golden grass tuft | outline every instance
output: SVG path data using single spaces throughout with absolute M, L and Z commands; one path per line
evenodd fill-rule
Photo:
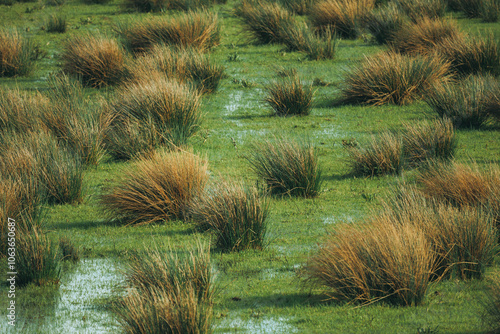
M 35 48 L 32 42 L 24 37 L 17 31 L 10 32 L 0 28 L 0 77 L 7 77 L 22 76 L 30 74 L 34 68 Z
M 86 35 L 74 36 L 65 43 L 62 54 L 62 67 L 64 72 L 75 77 L 80 79 L 84 85 L 97 88 L 117 84 L 125 77 L 125 55 L 123 50 L 115 40 L 106 38 L 101 36 L 95 36 L 87 33 Z
M 121 181 L 112 187 L 101 199 L 102 204 L 108 212 L 109 218 L 118 218 L 129 224 L 144 224 L 161 221 L 167 221 L 177 219 L 186 219 L 194 199 L 202 193 L 208 178 L 207 169 L 209 164 L 204 160 L 191 153 L 176 152 L 172 153 L 159 152 L 149 158 L 143 158 L 134 163 L 133 169 L 125 173 Z
M 181 47 L 192 47 L 198 49 L 203 52 L 211 49 L 219 44 L 220 36 L 220 29 L 219 20 L 217 15 L 207 11 L 192 11 L 172 17 L 163 17 L 159 16 L 147 18 L 132 24 L 118 26 L 117 29 L 128 48 L 135 53 L 139 53 L 147 51 L 155 44 L 162 44 L 173 45 Z
M 418 98 L 430 87 L 437 82 L 442 82 L 448 80 L 449 64 L 435 57 L 411 56 L 391 52 L 387 53 L 383 53 L 368 57 L 359 65 L 346 74 L 342 91 L 342 101 L 346 103 L 361 103 L 375 105 L 380 105 L 390 103 L 401 105 L 407 104 Z
M 267 93 L 268 94 L 264 101 L 274 110 L 274 114 L 278 116 L 308 115 L 312 106 L 312 101 L 313 93 L 311 85 L 303 85 L 298 76 L 284 77 L 281 80 L 273 82 L 266 87 Z
M 395 2 L 400 9 L 405 14 L 414 22 L 427 18 L 431 18 L 432 19 L 441 17 L 445 15 L 447 4 L 447 0 L 396 0 Z
M 362 23 L 367 15 L 375 7 L 375 0 L 327 0 L 316 3 L 311 9 L 309 15 L 313 26 L 319 31 L 325 31 L 329 30 L 332 34 L 336 34 L 340 37 L 354 39 L 359 36 Z
M 0 88 L 0 130 L 5 131 L 25 132 L 32 131 L 39 129 L 40 125 L 38 119 L 40 111 L 41 110 L 48 107 L 48 99 L 38 92 L 32 95 L 22 92 L 18 89 L 12 89 Z
M 419 229 L 409 225 L 396 225 L 381 220 L 368 224 L 339 224 L 326 238 L 317 253 L 310 257 L 305 268 L 305 275 L 308 281 L 327 288 L 327 293 L 331 298 L 356 302 L 366 304 L 378 301 L 384 301 L 391 304 L 403 306 L 418 305 L 422 303 L 428 286 L 435 261 L 435 257 L 429 241 Z

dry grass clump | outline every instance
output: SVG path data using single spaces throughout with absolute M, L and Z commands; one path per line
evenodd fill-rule
M 424 99 L 427 103 L 440 117 L 450 119 L 457 128 L 480 128 L 489 123 L 491 119 L 498 115 L 498 98 L 500 95 L 500 85 L 494 77 L 486 75 L 487 76 L 470 76 L 462 81 L 443 84 L 435 84 L 427 93 Z
M 378 136 L 372 136 L 370 142 L 364 147 L 354 146 L 356 147 L 348 147 L 350 169 L 354 175 L 377 176 L 389 174 L 399 174 L 402 170 L 404 165 L 403 146 L 402 140 L 390 132 L 385 132 Z
M 222 180 L 208 189 L 206 193 L 195 203 L 192 214 L 192 218 L 201 230 L 211 230 L 215 232 L 216 238 L 216 247 L 224 251 L 239 251 L 247 249 L 263 249 L 267 227 L 266 220 L 268 213 L 268 204 L 265 200 L 259 193 L 257 188 L 244 185 L 233 181 Z
M 487 209 L 492 209 L 497 215 L 500 214 L 500 168 L 496 165 L 491 165 L 486 171 L 481 171 L 476 164 L 471 165 L 467 165 L 454 162 L 447 164 L 442 162 L 438 163 L 430 164 L 425 171 L 421 172 L 418 179 L 422 191 L 426 196 L 460 208 L 469 207 L 484 207 Z
M 83 168 L 80 159 L 59 144 L 53 136 L 43 131 L 23 133 L 3 133 L 0 139 L 0 172 L 13 178 L 23 180 L 24 184 L 32 184 L 37 190 L 39 186 L 43 192 L 43 198 L 50 204 L 60 204 L 81 202 L 83 195 Z
M 310 142 L 297 141 L 283 137 L 279 138 L 274 138 L 252 144 L 253 150 L 247 158 L 252 168 L 260 178 L 264 180 L 271 194 L 275 194 L 297 196 L 309 198 L 316 197 L 319 193 L 321 186 L 321 170 L 318 164 L 318 160 L 313 146 Z
M 438 18 L 444 16 L 446 9 L 447 4 L 445 0 L 396 0 L 395 2 L 402 12 L 406 14 L 413 22 L 417 22 L 424 18 L 432 18 L 430 19 Z
M 15 258 L 16 272 L 17 272 L 15 284 L 20 287 L 26 286 L 29 282 L 38 285 L 42 285 L 51 283 L 58 284 L 61 273 L 61 263 L 62 259 L 57 245 L 52 242 L 49 237 L 37 228 L 33 228 L 30 232 L 17 233 L 16 237 Z
M 0 87 L 0 130 L 5 131 L 23 132 L 34 131 L 40 127 L 38 119 L 40 110 L 47 107 L 48 101 L 43 95 L 38 92 L 32 95 L 27 94 L 17 89 L 6 89 Z
M 267 93 L 268 94 L 265 100 L 271 107 L 274 111 L 274 114 L 278 116 L 305 115 L 309 115 L 312 102 L 313 91 L 311 85 L 303 85 L 298 76 L 293 76 L 291 77 L 286 77 L 272 83 L 266 87 Z
M 415 23 L 409 24 L 402 27 L 394 36 L 390 45 L 392 49 L 398 52 L 412 54 L 432 54 L 439 43 L 447 39 L 452 43 L 461 37 L 461 34 L 455 22 L 448 19 L 437 19 L 423 18 Z
M 403 28 L 407 23 L 407 19 L 393 2 L 389 2 L 384 6 L 374 10 L 367 14 L 364 20 L 364 24 L 366 28 L 373 36 L 378 44 L 387 44 L 392 42 L 397 32 Z
M 175 78 L 179 81 L 191 84 L 202 93 L 212 93 L 217 90 L 220 81 L 225 75 L 223 66 L 214 63 L 208 56 L 193 48 L 187 48 L 171 47 L 163 45 L 156 45 L 150 51 L 139 57 L 134 65 L 139 67 L 131 71 L 133 76 L 146 78 L 151 77 L 151 71 L 158 71 L 163 73 L 169 78 Z
M 362 23 L 366 15 L 375 7 L 375 0 L 326 0 L 316 3 L 311 9 L 309 14 L 313 26 L 318 30 L 323 32 L 328 30 L 332 33 L 344 38 L 354 39 L 359 36 Z
M 282 41 L 290 51 L 297 51 L 306 53 L 311 60 L 333 59 L 337 48 L 337 40 L 336 36 L 332 35 L 330 31 L 327 31 L 321 36 L 314 32 L 305 24 L 291 22 L 285 30 L 281 34 Z
M 209 248 L 198 244 L 197 248 L 190 249 L 187 254 L 181 257 L 175 254 L 171 249 L 167 252 L 161 252 L 157 249 L 147 249 L 146 253 L 133 255 L 127 269 L 126 275 L 128 288 L 128 294 L 113 305 L 113 309 L 125 333 L 186 333 L 201 334 L 213 332 L 211 323 L 214 289 L 212 279 Z
M 408 306 L 421 304 L 424 297 L 434 268 L 435 258 L 430 243 L 420 230 L 410 225 L 398 225 L 380 221 L 374 223 L 361 226 L 357 224 L 342 224 L 330 233 L 316 254 L 309 259 L 305 269 L 305 275 L 309 281 L 328 288 L 327 292 L 332 298 L 358 302 L 363 304 L 381 300 L 394 305 Z
M 43 126 L 53 133 L 56 138 L 76 155 L 80 157 L 83 163 L 87 165 L 97 165 L 105 155 L 104 136 L 111 121 L 111 117 L 102 111 L 99 105 L 94 105 L 89 101 L 85 99 L 83 88 L 79 82 L 73 81 L 65 75 L 60 76 L 51 78 L 51 90 L 48 91 L 49 104 L 42 108 L 40 115 L 40 119 Z
M 207 162 L 191 153 L 183 153 L 179 152 L 171 153 L 160 152 L 149 158 L 143 158 L 134 163 L 132 170 L 126 172 L 120 182 L 115 185 L 102 197 L 101 202 L 111 218 L 118 218 L 129 224 L 145 224 L 160 221 L 166 221 L 186 218 L 193 201 L 203 191 L 208 177 L 207 170 L 208 166 Z
M 304 15 L 308 14 L 313 5 L 318 1 L 316 0 L 277 0 L 281 5 L 281 6 L 298 15 Z
M 65 43 L 63 47 L 62 58 L 62 67 L 64 72 L 80 79 L 84 85 L 92 87 L 98 88 L 119 83 L 125 77 L 125 55 L 122 49 L 115 40 L 106 38 L 101 36 L 95 36 L 87 33 L 86 35 L 74 36 Z
M 10 32 L 0 28 L 0 77 L 5 77 L 24 76 L 30 74 L 34 68 L 35 46 L 30 40 L 24 37 L 17 31 Z
M 382 53 L 374 56 L 368 57 L 358 66 L 346 74 L 342 91 L 342 101 L 348 103 L 360 103 L 376 105 L 380 105 L 388 103 L 393 103 L 399 105 L 407 104 L 417 98 L 436 82 L 447 80 L 447 73 L 450 65 L 435 57 L 411 56 L 390 52 L 392 53 Z
M 490 34 L 484 38 L 473 37 L 451 38 L 443 39 L 437 46 L 437 52 L 445 59 L 451 63 L 451 69 L 462 75 L 475 74 L 485 74 L 500 75 L 500 44 L 497 38 Z
M 282 43 L 284 41 L 282 36 L 289 27 L 296 25 L 295 20 L 290 12 L 282 7 L 279 3 L 256 2 L 244 1 L 236 8 L 236 14 L 244 20 L 245 28 L 255 41 L 263 44 Z
M 114 120 L 111 125 L 111 132 L 125 133 L 129 130 L 134 131 L 145 132 L 145 140 L 152 139 L 155 144 L 177 147 L 185 144 L 190 137 L 197 131 L 201 122 L 201 111 L 199 110 L 200 96 L 198 92 L 192 90 L 187 86 L 172 80 L 168 80 L 162 75 L 151 73 L 151 77 L 138 79 L 120 89 L 117 93 L 116 99 L 111 108 L 114 115 Z M 122 144 L 119 137 L 112 134 L 112 138 L 116 138 L 119 142 L 111 142 L 110 151 L 120 151 Z M 123 130 L 122 126 L 130 126 Z M 130 152 L 129 147 L 124 150 Z
M 117 27 L 118 33 L 120 34 L 128 48 L 135 53 L 139 53 L 149 50 L 153 45 L 158 44 L 174 45 L 181 47 L 192 47 L 202 51 L 206 51 L 218 45 L 220 38 L 220 27 L 217 15 L 206 11 L 192 11 L 172 17 L 168 17 L 154 16 L 132 24 L 128 24 Z
M 457 140 L 454 129 L 453 123 L 447 119 L 430 122 L 418 123 L 413 125 L 409 123 L 405 125 L 405 130 L 403 133 L 403 149 L 405 157 L 410 165 L 415 166 L 429 159 L 441 159 L 446 160 L 452 158 L 457 146 Z

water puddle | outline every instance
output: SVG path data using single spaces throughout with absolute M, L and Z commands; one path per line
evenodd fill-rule
M 237 319 L 226 319 L 222 321 L 222 323 L 217 326 L 223 332 L 236 333 L 234 332 L 243 333 L 257 333 L 261 334 L 274 333 L 297 333 L 298 329 L 291 325 L 287 323 L 287 319 L 281 317 L 277 318 L 273 318 L 253 319 L 245 321 L 239 318 Z
M 334 217 L 334 216 L 324 218 L 323 223 L 323 224 L 328 225 L 330 225 L 338 223 L 351 223 L 354 221 L 352 217 L 347 215 L 342 215 Z

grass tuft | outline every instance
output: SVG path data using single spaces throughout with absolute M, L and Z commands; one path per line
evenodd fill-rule
M 75 36 L 68 40 L 63 47 L 62 58 L 62 67 L 64 72 L 75 77 L 80 79 L 84 85 L 92 87 L 99 88 L 110 85 L 118 84 L 125 77 L 125 56 L 123 50 L 115 40 L 89 34 L 85 35 Z
M 395 53 L 382 53 L 371 57 L 366 57 L 364 61 L 358 66 L 346 74 L 342 91 L 342 101 L 346 103 L 362 103 L 376 105 L 380 105 L 388 103 L 393 103 L 399 105 L 407 104 L 419 97 L 434 83 L 446 80 L 449 68 L 448 64 L 435 57 L 426 57 L 418 56 L 414 57 Z
M 31 95 L 21 91 L 18 89 L 10 89 L 0 88 L 0 130 L 3 131 L 26 132 L 37 130 L 40 126 L 38 118 L 41 110 L 48 107 L 48 99 L 41 94 L 37 93 Z
M 372 136 L 370 141 L 365 147 L 355 146 L 347 146 L 349 157 L 349 162 L 352 174 L 356 175 L 373 176 L 377 176 L 389 174 L 400 174 L 404 166 L 403 147 L 402 140 L 398 138 L 393 134 L 389 132 L 383 132 L 379 137 Z
M 263 249 L 264 245 L 264 240 L 267 228 L 266 219 L 268 215 L 268 203 L 260 196 L 257 188 L 248 186 L 232 181 L 222 180 L 212 187 L 195 203 L 192 214 L 192 219 L 198 226 L 200 230 L 214 230 L 216 237 L 216 247 L 226 252 L 237 251 L 248 249 Z
M 52 32 L 59 33 L 65 33 L 67 28 L 67 25 L 66 18 L 62 16 L 56 15 L 50 15 L 46 22 L 46 31 L 52 33 Z
M 276 138 L 252 144 L 252 151 L 247 158 L 252 168 L 260 178 L 264 180 L 271 194 L 297 196 L 309 198 L 316 197 L 319 193 L 321 186 L 321 170 L 318 164 L 318 160 L 314 148 L 310 142 L 300 141 L 295 141 L 284 137 Z
M 0 28 L 0 77 L 6 77 L 25 76 L 30 74 L 34 70 L 35 50 L 35 46 L 31 40 L 26 38 L 16 31 L 10 32 Z
M 367 14 L 364 20 L 364 24 L 369 32 L 372 34 L 378 44 L 387 44 L 392 42 L 399 30 L 400 30 L 405 26 L 407 19 L 400 11 L 394 3 L 391 2 L 384 6 L 374 10 Z
M 308 281 L 328 288 L 327 293 L 334 299 L 353 301 L 366 304 L 381 300 L 394 305 L 405 306 L 418 305 L 422 303 L 430 280 L 435 258 L 428 241 L 421 231 L 413 226 L 389 224 L 383 220 L 360 227 L 359 224 L 341 224 L 329 234 L 317 253 L 310 257 L 305 268 L 305 275 Z
M 270 84 L 266 88 L 268 94 L 265 100 L 271 107 L 274 111 L 274 114 L 278 116 L 305 115 L 309 115 L 312 102 L 313 91 L 311 86 L 302 84 L 298 76 L 289 77 L 283 78 Z
M 402 12 L 406 14 L 413 22 L 417 22 L 422 19 L 426 18 L 430 18 L 432 19 L 442 17 L 445 15 L 446 9 L 447 4 L 445 0 L 396 0 L 395 2 Z
M 102 196 L 101 202 L 107 211 L 110 218 L 118 218 L 129 224 L 144 224 L 161 221 L 167 221 L 177 219 L 187 219 L 193 200 L 200 195 L 204 188 L 208 177 L 207 171 L 208 165 L 206 161 L 190 153 L 166 153 L 162 152 L 154 155 L 149 159 L 143 158 L 136 162 L 131 170 L 126 172 L 120 182 L 113 186 L 107 193 Z

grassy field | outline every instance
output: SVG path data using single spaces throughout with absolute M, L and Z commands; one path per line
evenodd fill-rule
M 214 5 L 222 25 L 220 44 L 209 53 L 213 60 L 224 67 L 226 76 L 215 93 L 201 97 L 203 119 L 199 131 L 187 142 L 194 152 L 207 160 L 211 180 L 221 175 L 256 184 L 260 182 L 248 162 L 254 142 L 284 134 L 293 138 L 310 141 L 315 148 L 322 171 L 322 188 L 316 198 L 270 197 L 267 235 L 264 249 L 227 253 L 212 248 L 211 255 L 216 286 L 213 323 L 215 333 L 485 333 L 491 329 L 484 319 L 487 287 L 500 266 L 498 254 L 483 279 L 462 280 L 454 279 L 432 282 L 421 305 L 406 307 L 395 306 L 380 302 L 365 305 L 329 299 L 324 289 L 304 282 L 299 274 L 310 256 L 315 253 L 329 230 L 342 222 L 362 223 L 382 209 L 382 200 L 391 194 L 391 188 L 399 179 L 413 180 L 417 171 L 409 169 L 397 176 L 392 175 L 369 177 L 351 175 L 347 151 L 342 141 L 357 141 L 361 146 L 369 142 L 371 134 L 379 134 L 387 130 L 402 130 L 405 124 L 434 119 L 436 115 L 421 98 L 408 105 L 343 105 L 338 103 L 346 72 L 365 58 L 386 49 L 372 41 L 367 31 L 355 40 L 339 40 L 334 60 L 309 60 L 305 53 L 288 51 L 283 45 L 257 45 L 251 42 L 241 19 L 234 15 L 235 1 Z M 18 333 L 120 333 L 119 323 L 110 310 L 111 302 L 123 294 L 123 267 L 133 252 L 155 245 L 162 249 L 172 248 L 181 251 L 199 239 L 210 241 L 213 236 L 208 232 L 200 233 L 190 221 L 157 222 L 138 226 L 124 225 L 107 217 L 100 203 L 100 196 L 123 177 L 133 162 L 115 161 L 107 154 L 101 163 L 84 170 L 84 191 L 81 203 L 46 206 L 42 225 L 53 241 L 66 236 L 80 251 L 82 258 L 78 264 L 65 264 L 59 285 L 38 286 L 31 284 L 16 291 L 17 326 L 13 329 L 7 324 L 6 311 L 8 285 L 0 285 L 0 331 Z M 0 88 L 19 88 L 28 92 L 49 90 L 49 75 L 60 70 L 62 47 L 69 36 L 100 33 L 115 38 L 113 25 L 146 17 L 175 15 L 172 11 L 156 14 L 125 11 L 118 0 L 112 0 L 104 4 L 87 4 L 73 0 L 68 0 L 62 6 L 50 6 L 40 2 L 16 3 L 12 6 L 0 5 L 0 28 L 17 29 L 37 43 L 44 55 L 30 76 L 0 78 Z M 267 85 L 278 78 L 277 70 L 293 68 L 306 85 L 321 81 L 325 85 L 313 85 L 312 108 L 308 116 L 276 117 L 265 102 Z M 476 161 L 481 168 L 500 163 L 500 134 L 497 123 L 479 129 L 456 129 L 457 145 L 455 160 L 465 163 Z M 448 12 L 462 30 L 475 36 L 484 36 L 490 31 L 499 41 L 500 25 L 467 18 L 460 12 Z M 60 34 L 46 32 L 45 23 L 51 14 L 64 15 L 67 21 L 67 32 Z M 112 86 L 99 89 L 85 87 L 85 98 L 113 100 L 116 89 Z M 7 267 L 5 257 L 0 262 L 2 269 Z

